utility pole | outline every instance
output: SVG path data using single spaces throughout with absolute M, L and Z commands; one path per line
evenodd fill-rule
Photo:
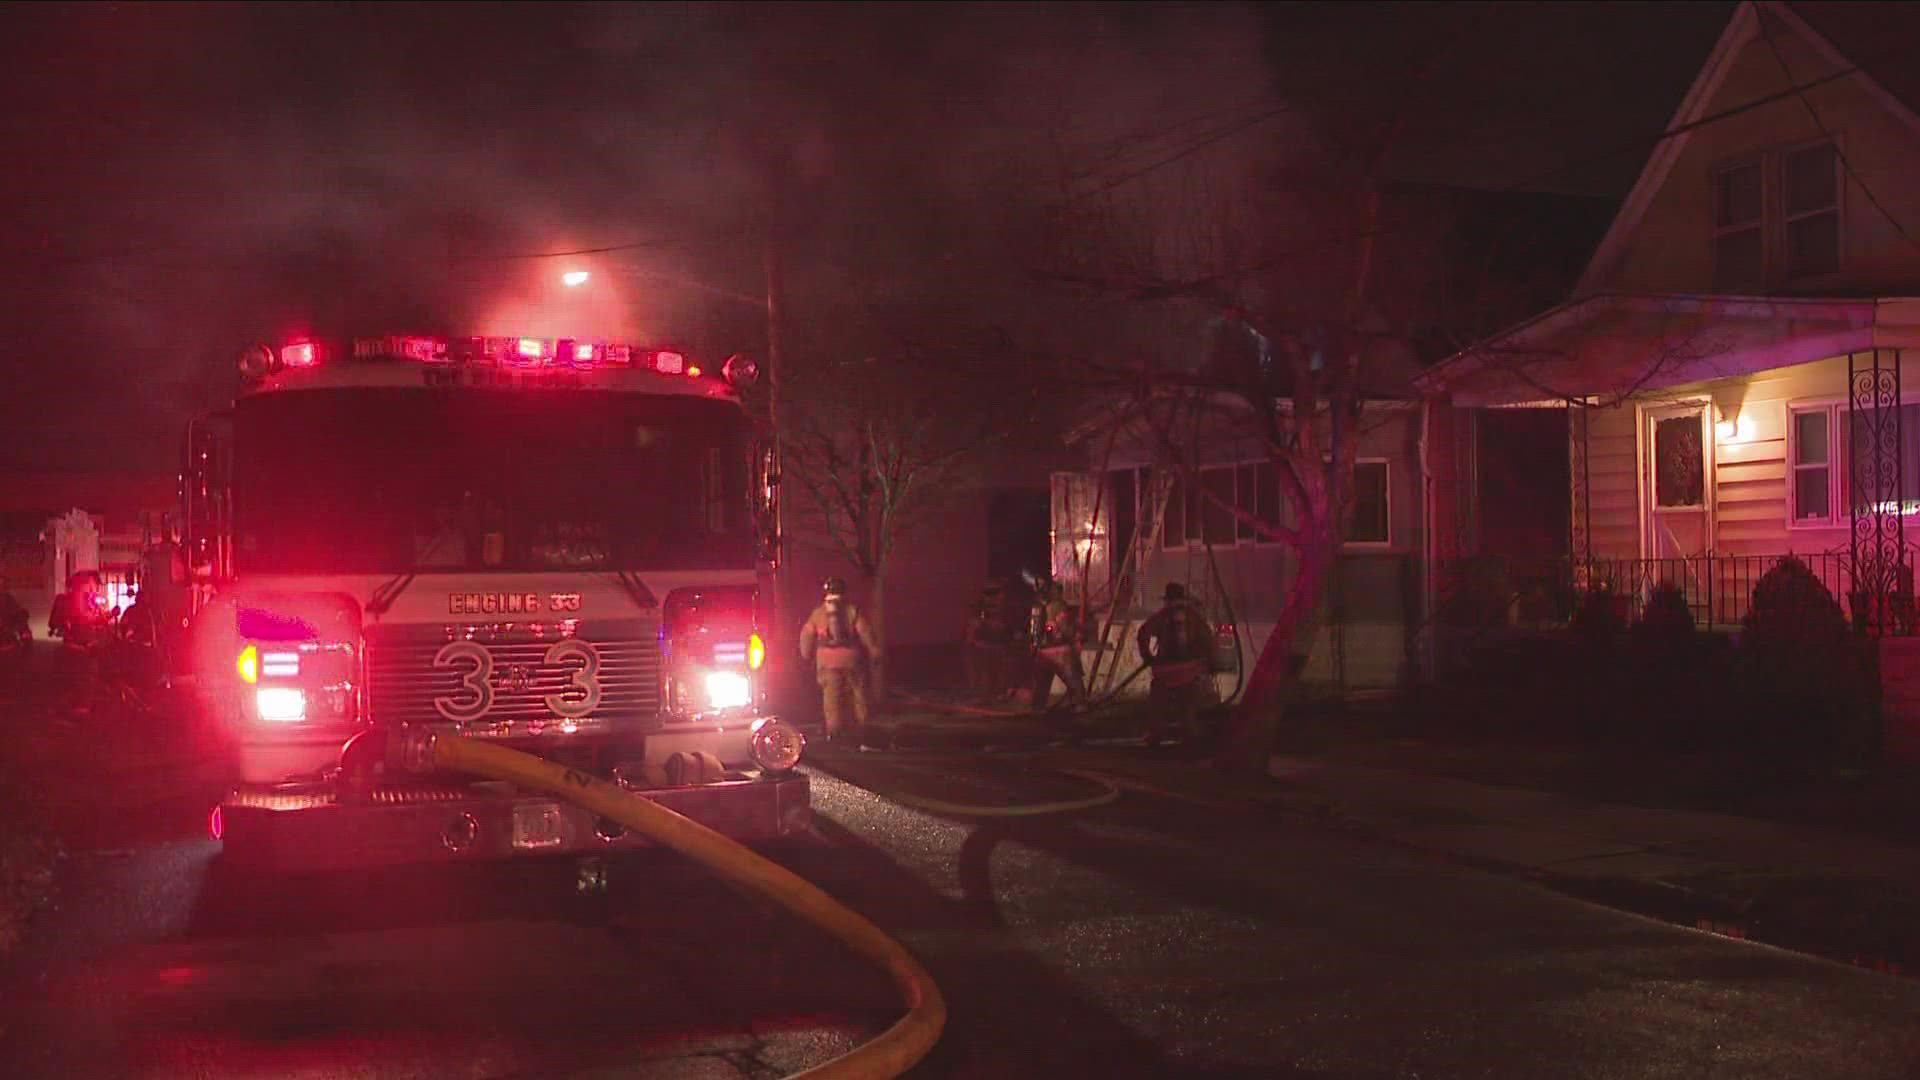
M 783 358 L 781 354 L 782 286 L 779 179 L 769 174 L 763 263 L 766 315 L 766 368 L 769 422 L 772 429 L 775 469 L 784 473 L 783 427 L 781 410 L 782 396 Z M 771 641 L 784 642 L 784 635 L 799 623 L 790 605 L 790 568 L 786 530 L 787 502 L 784 491 L 775 488 L 774 559 Z M 771 669 L 777 677 L 793 670 L 794 649 L 777 646 L 777 658 Z M 782 680 L 786 690 L 798 685 L 798 678 Z

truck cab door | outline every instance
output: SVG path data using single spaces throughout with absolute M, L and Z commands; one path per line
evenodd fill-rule
M 759 440 L 753 446 L 752 498 L 757 560 L 770 572 L 777 570 L 780 562 L 781 536 L 779 509 L 780 465 L 776 446 L 771 440 Z

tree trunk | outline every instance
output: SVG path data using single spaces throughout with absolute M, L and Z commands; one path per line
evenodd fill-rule
M 1323 556 L 1305 555 L 1277 623 L 1256 660 L 1239 703 L 1228 719 L 1217 764 L 1225 770 L 1265 776 L 1281 721 L 1302 673 L 1313 644 L 1328 564 Z
M 884 573 L 873 575 L 867 583 L 867 601 L 866 616 L 878 650 L 871 656 L 868 684 L 869 707 L 877 711 L 883 705 L 887 684 L 887 655 L 890 650 L 886 631 L 885 588 Z

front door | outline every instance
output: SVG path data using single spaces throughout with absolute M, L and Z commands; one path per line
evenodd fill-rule
M 1647 509 L 1643 550 L 1649 559 L 1682 559 L 1707 553 L 1713 545 L 1712 510 L 1713 439 L 1707 404 L 1699 403 L 1644 409 L 1643 455 L 1644 473 L 1642 480 Z

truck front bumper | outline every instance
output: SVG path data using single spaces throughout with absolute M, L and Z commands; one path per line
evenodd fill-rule
M 525 856 L 593 854 L 654 846 L 650 839 L 601 820 L 589 811 L 554 797 L 515 791 L 504 784 L 456 788 L 420 787 L 375 790 L 366 801 L 342 802 L 331 793 L 286 793 L 242 789 L 229 795 L 215 811 L 210 824 L 228 857 L 249 866 L 288 871 L 327 871 L 415 863 L 487 861 Z M 795 773 L 756 779 L 732 779 L 687 786 L 636 789 L 632 792 L 742 842 L 762 842 L 803 834 L 812 826 L 808 777 Z

